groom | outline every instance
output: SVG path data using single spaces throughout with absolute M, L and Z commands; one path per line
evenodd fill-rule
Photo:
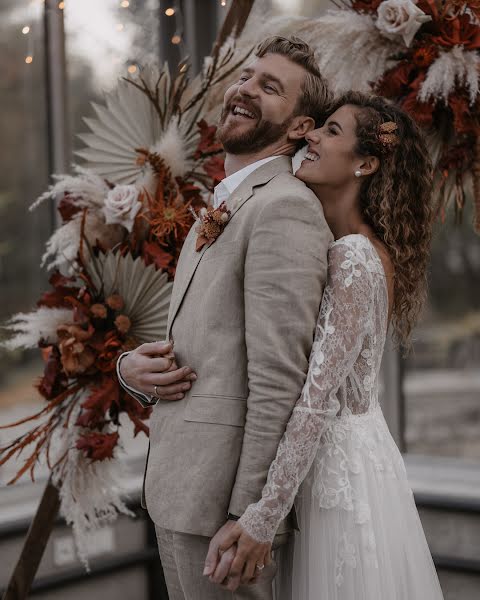
M 304 384 L 327 268 L 327 247 L 332 238 L 316 196 L 292 174 L 291 157 L 305 135 L 323 115 L 329 95 L 309 46 L 300 40 L 275 37 L 260 44 L 255 59 L 226 92 L 218 134 L 226 152 L 226 179 L 215 188 L 214 207 L 225 202 L 229 218 L 217 240 L 197 250 L 197 227 L 192 228 L 182 250 L 174 283 L 166 336 L 174 345 L 174 363 L 171 344 L 145 344 L 119 358 L 118 371 L 122 385 L 144 404 L 155 401 L 150 428 L 150 444 L 144 487 L 146 505 L 157 530 L 158 544 L 170 600 L 219 600 L 233 597 L 244 600 L 270 600 L 274 567 L 259 567 L 258 583 L 240 586 L 235 595 L 221 587 L 202 574 L 211 538 L 218 544 L 249 505 L 259 499 L 280 440 Z M 295 524 L 294 510 L 279 527 L 274 547 L 286 542 Z

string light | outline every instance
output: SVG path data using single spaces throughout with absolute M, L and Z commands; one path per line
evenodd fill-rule
M 180 44 L 182 40 L 180 35 L 175 33 L 171 39 L 172 44 L 176 45 Z
M 226 0 L 221 0 L 221 6 L 224 7 L 226 6 Z
M 120 5 L 123 8 L 128 8 L 130 3 L 129 2 L 128 0 L 123 0 Z
M 175 13 L 175 8 L 171 7 L 170 7 L 165 10 L 165 15 L 170 17 L 174 15 Z
M 24 26 L 22 30 L 22 33 L 25 35 L 29 33 L 30 31 L 30 27 L 28 26 Z
M 33 56 L 29 55 L 25 57 L 25 63 L 30 64 L 31 64 L 33 60 Z
M 62 10 L 65 8 L 65 3 L 66 2 L 63 1 L 59 2 L 58 7 L 61 11 Z
M 120 32 L 123 31 L 124 27 L 124 24 L 120 23 L 119 22 L 116 26 L 116 30 Z
M 127 70 L 128 70 L 128 72 L 132 74 L 136 72 L 137 70 L 137 66 L 135 65 L 130 65 Z

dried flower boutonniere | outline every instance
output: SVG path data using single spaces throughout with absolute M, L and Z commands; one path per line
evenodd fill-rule
M 196 243 L 196 252 L 200 251 L 206 244 L 212 244 L 220 235 L 223 231 L 230 217 L 231 213 L 228 209 L 225 202 L 224 202 L 217 208 L 209 207 L 200 209 L 199 216 L 195 215 L 198 223 L 196 230 L 198 235 Z

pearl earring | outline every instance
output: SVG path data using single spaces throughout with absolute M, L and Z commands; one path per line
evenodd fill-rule
M 354 173 L 357 178 L 362 176 L 362 172 L 360 170 L 356 170 L 355 173 Z

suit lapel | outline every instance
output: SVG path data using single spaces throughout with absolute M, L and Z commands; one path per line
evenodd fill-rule
M 172 325 L 191 280 L 204 254 L 207 250 L 209 246 L 204 246 L 200 252 L 195 251 L 196 237 L 196 225 L 194 225 L 182 249 L 182 254 L 186 251 L 186 255 L 183 257 L 186 262 L 186 266 L 180 278 L 175 280 L 178 285 L 174 285 L 170 306 L 169 313 L 166 338 L 169 339 Z
M 166 338 L 170 338 L 172 326 L 191 281 L 201 260 L 211 245 L 205 245 L 200 252 L 195 251 L 196 237 L 195 224 L 189 233 L 182 249 L 182 262 L 187 266 L 176 277 L 170 306 Z M 255 188 L 266 184 L 273 178 L 281 173 L 292 172 L 291 157 L 281 156 L 261 166 L 245 179 L 232 194 L 227 202 L 231 215 L 226 227 L 230 226 L 233 217 L 246 202 L 253 196 Z
M 241 183 L 236 190 L 234 190 L 227 202 L 228 207 L 231 212 L 230 222 L 234 215 L 253 195 L 256 187 L 265 185 L 276 176 L 282 173 L 292 173 L 291 157 L 285 156 L 280 156 L 274 160 L 272 160 L 258 168 Z

